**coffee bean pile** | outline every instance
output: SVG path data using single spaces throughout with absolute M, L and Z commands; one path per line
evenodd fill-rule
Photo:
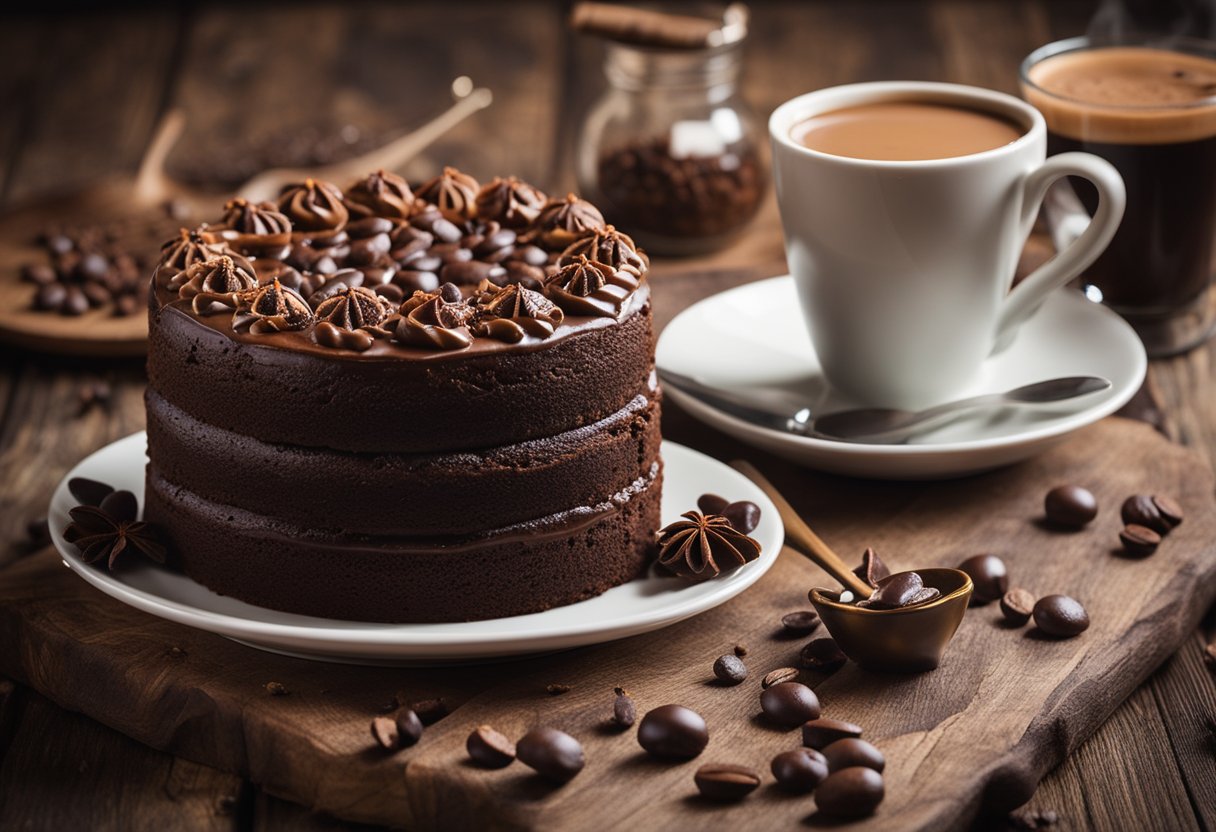
M 718 237 L 739 229 L 756 214 L 763 194 L 764 184 L 763 168 L 758 152 L 750 146 L 718 155 L 696 155 L 677 157 L 672 155 L 670 137 L 664 136 L 610 150 L 601 155 L 598 164 L 599 189 L 603 195 L 603 207 L 610 220 L 632 233 L 649 234 L 661 237 L 689 239 Z
M 1121 506 L 1120 513 L 1124 527 L 1119 534 L 1120 545 L 1128 556 L 1137 558 L 1146 557 L 1154 553 L 1163 540 L 1183 519 L 1183 511 L 1176 501 L 1163 495 L 1138 494 L 1127 497 Z M 1093 494 L 1084 488 L 1073 485 L 1061 485 L 1048 492 L 1044 504 L 1047 523 L 1053 527 L 1069 529 L 1081 529 L 1095 518 L 1098 512 L 1098 504 Z
M 1079 601 L 1067 595 L 1053 594 L 1037 599 L 1028 591 L 1019 587 L 1010 588 L 1007 566 L 998 556 L 990 554 L 980 554 L 965 560 L 956 567 L 970 576 L 973 584 L 972 606 L 981 606 L 997 601 L 1005 620 L 1010 627 L 1023 627 L 1033 617 L 1036 626 L 1042 634 L 1055 638 L 1071 638 L 1085 631 L 1090 623 L 1087 612 Z
M 32 310 L 79 317 L 92 309 L 108 309 L 114 316 L 129 316 L 142 313 L 147 304 L 148 276 L 160 249 L 160 243 L 180 225 L 181 208 L 167 204 L 161 211 L 150 211 L 146 215 L 97 224 L 50 226 L 36 237 L 36 244 L 46 252 L 45 260 L 23 264 L 20 270 L 21 280 L 36 286 L 31 305 Z

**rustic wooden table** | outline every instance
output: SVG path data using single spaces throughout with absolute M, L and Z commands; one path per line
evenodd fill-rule
M 598 47 L 564 35 L 564 5 L 538 1 L 507 4 L 318 4 L 302 7 L 165 9 L 11 18 L 0 23 L 0 198 L 8 202 L 39 193 L 83 185 L 106 173 L 133 169 L 160 114 L 170 105 L 185 107 L 191 123 L 179 154 L 205 148 L 210 136 L 264 128 L 270 119 L 302 124 L 319 112 L 377 129 L 419 123 L 445 105 L 449 80 L 464 73 L 494 89 L 496 104 L 443 139 L 405 172 L 418 177 L 449 161 L 482 176 L 509 170 L 554 192 L 570 186 L 572 132 L 601 84 Z M 345 828 L 340 824 L 268 795 L 242 778 L 157 752 L 0 678 L 0 829 L 258 829 Z M 970 0 L 756 3 L 745 88 L 761 113 L 798 92 L 846 81 L 904 78 L 950 80 L 1012 91 L 1019 60 L 1039 43 L 1082 32 L 1095 4 L 1089 0 Z M 1069 829 L 1216 829 L 1216 690 L 1201 653 L 1216 623 L 1210 613 L 1204 627 L 1118 710 L 1098 732 L 1043 782 L 1028 808 L 1052 809 Z M 26 522 L 43 514 L 53 484 L 84 454 L 143 427 L 142 363 L 53 359 L 4 348 L 0 358 L 0 565 L 23 554 Z M 1216 344 L 1180 358 L 1154 362 L 1137 410 L 1174 439 L 1216 458 Z M 658 263 L 655 279 L 660 324 L 695 297 L 782 270 L 779 228 L 771 198 L 747 240 L 713 259 Z M 101 379 L 113 388 L 110 404 L 80 413 L 79 389 Z M 673 412 L 670 422 L 677 435 L 689 421 Z M 1205 746 L 1193 734 L 1205 725 L 1212 734 Z

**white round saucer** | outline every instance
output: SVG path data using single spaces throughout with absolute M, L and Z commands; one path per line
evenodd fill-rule
M 54 544 L 69 568 L 106 594 L 153 615 L 218 634 L 258 648 L 309 658 L 343 662 L 402 664 L 481 660 L 565 649 L 627 637 L 665 627 L 718 606 L 751 586 L 776 562 L 785 534 L 777 511 L 761 490 L 743 475 L 712 458 L 675 443 L 663 442 L 664 480 L 661 511 L 664 525 L 695 506 L 699 495 L 711 491 L 733 500 L 749 500 L 761 507 L 761 522 L 752 535 L 762 546 L 760 559 L 719 578 L 694 585 L 656 574 L 614 588 L 593 599 L 539 613 L 485 621 L 433 624 L 384 624 L 333 620 L 274 611 L 215 594 L 182 574 L 149 563 L 110 571 L 83 563 L 76 548 L 62 538 L 75 502 L 67 488 L 67 480 L 80 475 L 134 492 L 143 504 L 146 439 L 142 432 L 113 443 L 82 460 L 55 489 L 48 514 Z
M 726 414 L 667 384 L 664 393 L 694 416 L 736 438 L 812 468 L 858 477 L 892 479 L 929 479 L 961 476 L 1010 464 L 1039 453 L 1075 431 L 1117 410 L 1138 391 L 1148 366 L 1144 348 L 1132 328 L 1115 313 L 1070 289 L 1051 294 L 1038 312 L 1022 326 L 1012 346 L 987 360 L 972 387 L 959 391 L 959 397 L 1004 390 L 1035 381 L 1070 375 L 1099 375 L 1112 381 L 1111 389 L 1048 407 L 991 410 L 974 413 L 900 445 L 870 445 L 804 437 L 759 426 Z M 819 414 L 861 405 L 830 389 L 822 374 L 803 319 L 792 278 L 788 275 L 741 286 L 707 298 L 682 312 L 662 332 L 655 361 L 660 369 L 678 372 L 715 387 L 755 395 L 755 400 L 788 408 L 791 414 L 803 406 Z

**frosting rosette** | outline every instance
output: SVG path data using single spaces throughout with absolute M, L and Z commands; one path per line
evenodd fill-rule
M 341 229 L 350 218 L 341 189 L 331 183 L 309 178 L 298 184 L 285 186 L 278 199 L 278 209 L 289 218 L 294 228 L 307 231 L 335 231 Z

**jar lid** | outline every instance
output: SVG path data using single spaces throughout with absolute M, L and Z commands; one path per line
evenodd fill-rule
M 598 36 L 616 42 L 635 46 L 675 50 L 694 50 L 711 49 L 740 42 L 747 36 L 749 11 L 744 3 L 733 3 L 726 7 L 720 19 L 709 18 L 646 10 L 610 3 L 580 2 L 572 10 L 570 24 L 575 31 Z

